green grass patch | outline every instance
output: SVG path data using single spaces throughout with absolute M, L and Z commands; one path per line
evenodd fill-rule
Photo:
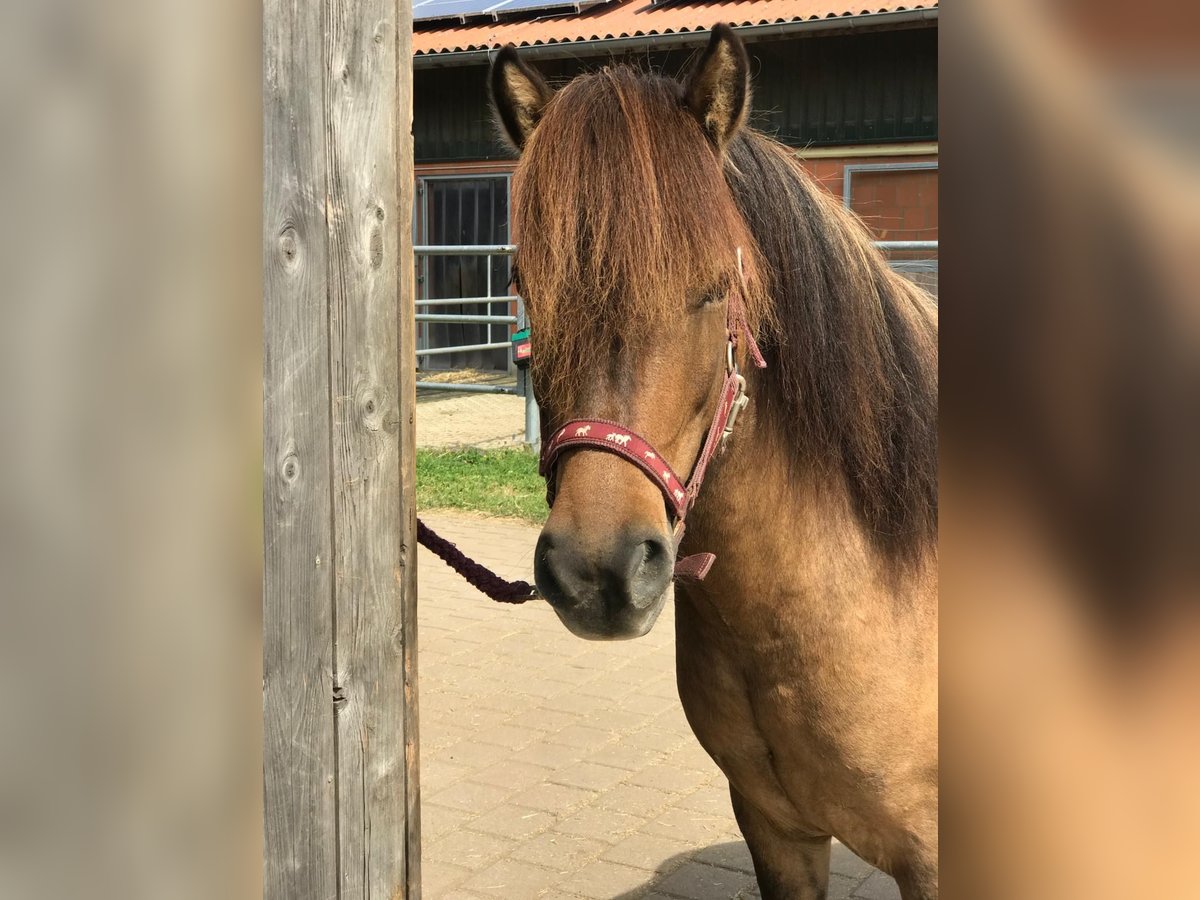
M 416 499 L 419 512 L 434 509 L 461 509 L 491 515 L 513 517 L 540 524 L 545 521 L 548 512 L 545 502 L 545 483 L 539 475 L 537 458 L 531 451 L 520 448 L 482 451 L 473 449 L 449 450 L 418 450 L 416 464 Z

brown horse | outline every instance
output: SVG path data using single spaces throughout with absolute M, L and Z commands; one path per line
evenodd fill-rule
M 590 638 L 633 638 L 649 630 L 666 601 L 676 602 L 678 688 L 694 734 L 730 780 L 732 802 L 765 898 L 820 898 L 827 888 L 831 835 L 897 878 L 906 899 L 937 896 L 937 322 L 931 298 L 889 269 L 859 222 L 809 179 L 788 149 L 743 127 L 749 105 L 748 56 L 732 30 L 720 25 L 684 83 L 618 66 L 577 78 L 555 93 L 510 47 L 498 54 L 490 76 L 494 108 L 505 133 L 522 154 L 512 183 L 519 283 L 534 331 L 533 377 L 549 433 L 578 420 L 610 422 L 626 452 L 630 433 L 685 478 L 699 459 L 729 372 L 730 329 L 756 336 L 768 365 L 745 372 L 749 405 L 691 507 L 681 547 L 672 541 L 679 514 L 654 472 L 600 446 L 568 447 L 550 473 L 555 501 L 534 557 L 538 588 L 572 632 Z M 717 554 L 707 578 L 672 584 L 676 557 L 699 551 Z M 744 339 L 735 354 L 745 366 L 754 340 Z

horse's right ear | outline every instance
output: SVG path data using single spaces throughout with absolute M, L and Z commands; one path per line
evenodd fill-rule
M 521 151 L 540 119 L 546 105 L 553 95 L 553 91 L 539 74 L 520 59 L 515 47 L 510 44 L 499 51 L 492 63 L 489 75 L 489 89 L 493 108 L 504 133 L 516 150 Z
M 700 59 L 688 74 L 683 86 L 685 102 L 700 123 L 718 151 L 722 151 L 747 118 L 750 105 L 750 81 L 748 56 L 741 40 L 729 25 L 719 24 L 713 27 L 710 41 Z

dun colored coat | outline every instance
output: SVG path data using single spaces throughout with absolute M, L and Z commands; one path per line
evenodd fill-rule
M 745 127 L 750 91 L 747 53 L 731 29 L 718 25 L 706 50 L 683 83 L 617 66 L 580 77 L 555 92 L 509 47 L 494 60 L 490 84 L 497 120 L 522 155 L 512 183 L 519 290 L 527 301 L 535 344 L 532 374 L 548 432 L 572 419 L 610 419 L 646 437 L 683 477 L 699 454 L 726 370 L 726 305 L 737 290 L 769 366 L 745 372 L 751 401 L 724 453 L 715 459 L 677 549 L 661 492 L 637 468 L 609 453 L 575 448 L 556 466 L 557 498 L 538 545 L 534 568 L 539 589 L 571 631 L 589 638 L 632 638 L 649 631 L 666 601 L 676 603 L 678 687 L 695 735 L 729 779 L 734 809 L 766 900 L 825 897 L 832 835 L 898 880 L 905 899 L 937 897 L 937 318 L 931 298 L 889 269 L 861 224 L 808 178 L 789 150 Z M 712 572 L 700 583 L 672 584 L 674 559 L 701 550 L 718 555 Z

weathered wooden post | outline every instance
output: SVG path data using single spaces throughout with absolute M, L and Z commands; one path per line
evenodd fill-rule
M 264 0 L 264 633 L 265 897 L 281 900 L 340 897 L 419 898 L 419 842 L 416 712 L 416 569 L 413 408 L 415 401 L 413 350 L 411 0 L 322 0 L 300 4 Z

